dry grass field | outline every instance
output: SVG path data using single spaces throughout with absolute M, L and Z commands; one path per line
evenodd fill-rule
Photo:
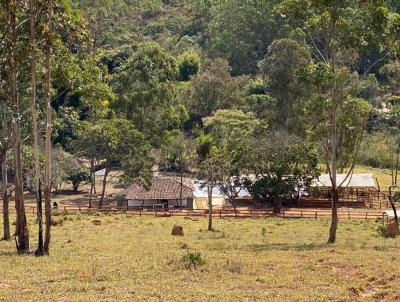
M 206 219 L 194 221 L 177 218 L 134 217 L 123 214 L 109 215 L 87 215 L 57 216 L 65 221 L 62 226 L 53 227 L 51 253 L 50 257 L 16 256 L 14 242 L 0 242 L 0 301 L 212 301 L 400 301 L 400 239 L 381 239 L 376 231 L 381 222 L 367 221 L 344 221 L 340 223 L 337 245 L 329 246 L 325 244 L 329 220 L 283 219 L 261 219 L 215 220 L 216 232 L 206 232 Z M 206 264 L 189 270 L 182 259 L 188 252 L 199 253 Z M 174 224 L 183 225 L 185 237 L 174 237 L 169 234 Z M 28 218 L 33 247 L 36 228 L 33 216 Z M 101 225 L 92 225 L 95 219 L 101 221 Z

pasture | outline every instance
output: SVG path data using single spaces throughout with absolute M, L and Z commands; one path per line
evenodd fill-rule
M 14 242 L 0 242 L 0 301 L 146 301 L 400 301 L 400 239 L 382 239 L 376 232 L 382 221 L 340 221 L 337 244 L 330 246 L 325 245 L 329 223 L 329 219 L 281 219 L 277 218 L 214 220 L 216 232 L 206 232 L 206 219 L 194 221 L 181 218 L 163 218 L 131 216 L 124 214 L 81 214 L 55 217 L 63 220 L 63 225 L 53 227 L 51 253 L 50 257 L 16 256 Z M 200 253 L 205 264 L 194 269 L 188 269 L 182 258 L 189 252 Z M 185 237 L 173 237 L 170 233 L 174 223 L 184 227 Z M 34 217 L 30 214 L 31 248 L 34 249 L 36 225 Z M 93 225 L 92 220 L 100 220 L 102 225 Z

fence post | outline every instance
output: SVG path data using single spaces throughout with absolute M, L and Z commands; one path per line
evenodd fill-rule
M 350 221 L 350 211 L 348 211 L 348 218 Z
M 318 215 L 318 211 L 315 211 L 315 219 L 317 219 Z
M 222 209 L 220 209 L 220 216 L 219 214 L 221 220 L 222 218 Z
M 301 218 L 303 218 L 303 211 L 301 211 Z
M 282 212 L 283 218 L 285 218 L 285 211 L 283 209 Z
M 79 211 L 81 214 L 81 206 L 79 206 Z
M 237 220 L 238 216 L 237 209 L 234 209 L 235 213 L 235 217 Z
M 140 209 L 139 212 L 140 218 L 142 215 L 142 209 Z
M 365 218 L 367 221 L 368 216 L 368 212 L 366 212 Z

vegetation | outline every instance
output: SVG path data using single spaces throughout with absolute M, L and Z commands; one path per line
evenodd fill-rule
M 400 164 L 399 80 L 400 76 L 399 49 L 400 16 L 398 2 L 379 0 L 268 0 L 234 1 L 116 0 L 106 1 L 72 0 L 2 0 L 0 4 L 0 154 L 4 239 L 10 240 L 9 191 L 11 183 L 16 211 L 15 231 L 17 252 L 26 255 L 31 249 L 32 229 L 27 226 L 25 206 L 26 188 L 34 191 L 37 207 L 37 255 L 48 255 L 50 251 L 52 216 L 51 201 L 61 181 L 70 180 L 76 192 L 82 181 L 91 180 L 89 207 L 96 192 L 96 171 L 104 169 L 100 197 L 94 205 L 103 207 L 110 174 L 117 171 L 122 188 L 136 181 L 148 188 L 152 178 L 153 166 L 180 175 L 182 189 L 184 173 L 201 178 L 209 193 L 209 231 L 213 231 L 212 216 L 212 189 L 218 187 L 235 207 L 240 190 L 248 189 L 263 205 L 272 206 L 279 212 L 281 199 L 297 198 L 299 189 L 306 190 L 312 179 L 322 172 L 330 173 L 332 185 L 332 217 L 328 243 L 335 243 L 338 224 L 337 208 L 339 192 L 343 184 L 336 181 L 337 173 L 346 173 L 349 179 L 359 163 L 390 170 L 390 180 L 382 189 L 397 187 Z
M 285 300 L 309 301 L 334 300 L 351 301 L 375 301 L 380 299 L 395 300 L 399 290 L 399 271 L 391 264 L 399 259 L 398 249 L 399 239 L 382 239 L 376 231 L 382 222 L 365 221 L 343 221 L 339 230 L 336 244 L 328 247 L 325 243 L 325 231 L 329 224 L 329 220 L 287 220 L 283 219 L 241 220 L 214 220 L 214 227 L 219 231 L 210 233 L 204 230 L 204 220 L 189 221 L 178 218 L 161 219 L 120 215 L 70 215 L 54 217 L 63 220 L 63 225 L 52 228 L 53 239 L 51 256 L 45 258 L 19 257 L 15 254 L 13 242 L 1 242 L 0 277 L 4 285 L 0 289 L 0 296 L 6 300 L 29 300 L 42 297 L 44 290 L 48 299 L 87 300 L 105 300 L 178 301 L 182 300 L 239 301 L 244 299 L 280 301 Z M 196 269 L 187 270 L 181 259 L 189 253 L 199 253 L 206 263 Z M 185 237 L 170 236 L 171 227 L 177 223 L 185 229 Z M 28 224 L 34 233 L 35 216 L 28 216 Z M 102 221 L 100 227 L 92 224 L 94 219 Z M 189 250 L 181 248 L 185 243 Z M 264 227 L 266 236 L 261 235 Z M 13 266 L 7 264 L 12 260 Z M 24 291 L 18 289 L 23 285 Z

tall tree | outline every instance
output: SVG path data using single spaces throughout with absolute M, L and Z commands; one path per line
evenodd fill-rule
M 313 99 L 314 109 L 311 113 L 311 119 L 316 117 L 316 112 L 320 113 L 318 120 L 320 125 L 313 124 L 320 129 L 314 132 L 319 138 L 323 151 L 325 163 L 331 178 L 332 188 L 332 219 L 329 233 L 328 244 L 335 243 L 338 223 L 338 214 L 337 205 L 339 197 L 339 190 L 344 183 L 337 183 L 337 173 L 341 158 L 347 161 L 348 173 L 346 180 L 352 173 L 359 145 L 364 127 L 365 118 L 368 113 L 368 104 L 361 100 L 353 98 L 354 93 L 354 86 L 359 76 L 351 72 L 350 68 L 355 62 L 360 52 L 372 45 L 381 45 L 385 36 L 391 28 L 388 11 L 383 0 L 333 0 L 310 0 L 304 1 L 284 0 L 279 9 L 284 15 L 302 22 L 303 28 L 307 34 L 308 41 L 313 50 L 314 56 L 319 62 L 315 70 L 320 77 L 316 81 L 317 90 L 316 95 Z M 346 127 L 345 121 L 352 121 L 357 125 L 356 130 Z M 344 114 L 350 112 L 352 107 L 356 109 L 356 118 Z M 345 148 L 353 150 L 346 154 L 339 152 Z M 316 110 L 318 106 L 324 110 Z M 365 68 L 367 73 L 371 68 Z
M 13 150 L 15 177 L 14 181 L 15 185 L 15 205 L 17 217 L 16 226 L 16 245 L 18 253 L 23 254 L 28 253 L 29 249 L 29 234 L 27 224 L 24 199 L 22 174 L 21 153 L 21 132 L 20 128 L 21 120 L 21 112 L 20 99 L 18 95 L 18 50 L 18 42 L 17 23 L 21 7 L 19 2 L 15 0 L 5 0 L 5 11 L 7 15 L 7 31 L 8 35 L 7 40 L 9 49 L 7 58 L 9 63 L 8 70 L 8 79 L 10 102 L 13 107 L 12 129 L 13 145 Z
M 240 110 L 234 109 L 228 110 L 218 110 L 211 116 L 203 119 L 204 125 L 209 131 L 218 150 L 218 157 L 214 162 L 214 176 L 216 180 L 216 185 L 220 190 L 229 200 L 236 210 L 236 204 L 235 200 L 238 196 L 241 190 L 244 190 L 244 186 L 246 177 L 249 173 L 249 168 L 250 155 L 252 151 L 251 143 L 256 133 L 264 129 L 261 122 L 250 113 L 245 113 Z
M 10 110 L 8 100 L 2 97 L 1 96 L 0 105 L 1 128 L 0 139 L 0 153 L 1 175 L 1 195 L 3 203 L 3 240 L 11 240 L 10 229 L 9 209 L 8 190 L 8 173 L 7 154 L 11 147 L 11 134 L 9 130 L 11 122 L 10 117 Z
M 52 112 L 51 101 L 52 97 L 51 92 L 51 62 L 53 38 L 52 26 L 53 18 L 53 0 L 48 0 L 47 15 L 47 43 L 45 51 L 45 65 L 46 73 L 45 86 L 46 108 L 45 142 L 45 210 L 46 224 L 45 235 L 44 250 L 45 254 L 49 254 L 51 234 L 51 190 L 52 186 L 51 173 L 51 146 L 52 124 Z
M 35 187 L 34 187 L 37 205 L 38 233 L 38 246 L 36 251 L 36 255 L 40 256 L 44 255 L 43 242 L 43 234 L 42 211 L 41 176 L 40 168 L 39 149 L 38 115 L 36 96 L 37 87 L 36 74 L 36 59 L 37 61 L 36 52 L 36 39 L 35 16 L 37 12 L 36 0 L 29 0 L 29 16 L 30 38 L 30 47 L 31 51 L 30 55 L 31 75 L 31 95 L 32 117 L 33 146 L 34 160 L 34 171 Z
M 298 117 L 302 115 L 299 112 L 307 96 L 308 91 L 307 86 L 302 83 L 297 76 L 297 73 L 308 66 L 311 62 L 311 57 L 310 50 L 305 46 L 294 40 L 285 38 L 273 42 L 270 46 L 264 60 L 260 62 L 260 68 L 266 83 L 268 93 L 276 99 L 278 109 L 280 126 L 287 130 L 298 130 L 299 126 Z
M 195 141 L 186 136 L 183 132 L 177 131 L 172 131 L 169 135 L 169 137 L 166 142 L 161 151 L 163 164 L 169 169 L 178 173 L 180 178 L 180 206 L 182 206 L 183 197 L 183 176 L 185 172 L 188 172 L 189 167 L 195 163 L 195 149 L 196 151 Z

